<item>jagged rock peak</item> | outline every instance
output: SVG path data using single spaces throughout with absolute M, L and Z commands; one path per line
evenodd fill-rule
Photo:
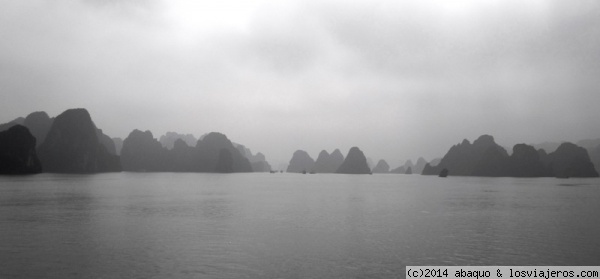
M 69 173 L 89 173 L 115 171 L 121 171 L 120 161 L 118 157 L 110 154 L 100 143 L 97 134 L 97 129 L 91 118 L 90 113 L 85 109 L 80 108 L 76 109 L 69 109 L 57 116 L 53 122 L 44 142 L 39 146 L 39 155 L 44 171 L 50 172 Z
M 542 162 L 540 154 L 536 151 L 534 147 L 526 144 L 516 144 L 513 148 L 513 152 L 509 159 L 508 165 L 509 171 L 508 175 L 516 177 L 541 177 L 550 175 L 550 171 L 546 168 Z
M 319 155 L 315 163 L 314 170 L 312 171 L 319 173 L 335 173 L 340 166 L 344 162 L 344 157 L 338 149 L 336 149 L 330 155 L 326 150 L 322 150 Z
M 154 139 L 152 132 L 148 130 L 144 131 L 138 130 L 139 129 L 134 129 L 129 135 L 126 139 L 131 137 L 132 138 L 139 138 Z
M 318 162 L 319 158 L 325 159 L 329 158 L 330 154 L 325 150 L 322 150 L 319 154 L 317 160 Z
M 472 145 L 486 145 L 495 144 L 494 137 L 490 135 L 482 135 L 472 143 L 474 144 Z
M 211 172 L 215 171 L 216 164 L 220 158 L 228 160 L 226 153 L 222 155 L 226 157 L 221 157 L 221 149 L 227 149 L 231 155 L 233 162 L 233 172 L 252 172 L 253 170 L 250 162 L 234 145 L 231 140 L 228 139 L 226 135 L 218 132 L 212 132 L 203 136 L 201 140 L 198 140 L 196 147 L 200 153 L 200 157 L 205 157 L 199 159 L 201 171 L 206 171 Z
M 43 111 L 34 112 L 29 114 L 24 120 L 23 125 L 28 128 L 32 135 L 36 138 L 37 142 L 37 146 L 41 145 L 44 142 L 47 135 L 53 122 L 53 119 L 49 117 L 47 113 Z
M 547 158 L 549 165 L 553 172 L 554 176 L 559 177 L 599 177 L 598 173 L 595 169 L 593 164 L 586 149 L 569 142 L 565 142 L 558 147 L 553 153 L 548 154 Z
M 181 139 L 186 142 L 187 146 L 195 146 L 198 140 L 198 139 L 193 136 L 195 135 L 189 134 L 181 134 L 174 132 L 167 132 L 166 134 L 161 136 L 159 140 L 159 141 L 162 145 L 168 149 L 172 149 L 174 146 L 174 144 L 177 139 Z
M 344 161 L 337 171 L 337 173 L 350 174 L 370 174 L 371 172 L 369 167 L 367 163 L 367 160 L 363 152 L 357 147 L 352 147 L 349 151 Z
M 503 176 L 506 172 L 506 167 L 503 161 L 508 157 L 506 150 L 494 142 L 493 137 L 486 135 L 481 135 L 472 145 L 465 139 L 461 144 L 452 146 L 438 165 L 434 167 L 430 164 L 424 167 L 422 174 L 435 175 L 439 174 L 442 169 L 447 168 L 453 175 L 466 176 L 474 175 L 481 176 Z
M 50 121 L 51 119 L 47 113 L 43 111 L 38 111 L 30 113 L 26 118 L 25 117 L 24 123 L 26 126 L 31 123 L 44 122 Z
M 298 150 L 294 152 L 294 153 L 289 163 L 288 167 L 286 171 L 289 172 L 301 173 L 304 172 L 312 172 L 314 167 L 315 162 L 306 151 L 302 150 Z
M 344 157 L 340 150 L 339 149 L 335 149 L 330 155 L 332 157 L 341 158 L 343 161 Z
M 166 171 L 167 167 L 166 150 L 158 141 L 149 130 L 143 131 L 136 129 L 134 129 L 123 142 L 121 153 L 121 160 L 124 171 Z
M 233 147 L 233 143 L 228 139 L 226 135 L 218 132 L 210 132 L 203 137 L 201 141 L 198 141 L 198 143 L 202 142 L 205 145 L 207 145 L 224 148 L 229 146 Z

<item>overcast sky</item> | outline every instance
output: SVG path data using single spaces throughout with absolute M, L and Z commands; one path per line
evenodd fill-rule
M 319 151 L 340 148 L 344 155 L 351 146 L 359 146 L 372 160 L 385 159 L 393 166 L 423 155 L 427 160 L 443 156 L 450 146 L 466 138 L 472 141 L 482 134 L 492 134 L 497 142 L 507 147 L 520 143 L 600 138 L 600 1 L 445 1 L 372 1 L 311 0 L 307 1 L 233 0 L 210 1 L 148 0 L 28 0 L 24 1 L 0 1 L 0 123 L 6 122 L 34 111 L 44 110 L 52 117 L 69 108 L 83 107 L 89 110 L 97 126 L 113 137 L 125 137 L 134 129 L 151 130 L 157 138 L 168 131 L 200 135 L 213 131 L 223 132 L 232 140 L 264 153 L 271 163 L 287 162 L 295 150 L 304 149 L 316 159 Z

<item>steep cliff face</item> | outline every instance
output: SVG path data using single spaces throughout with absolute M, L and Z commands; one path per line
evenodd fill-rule
M 7 130 L 0 133 L 0 174 L 29 174 L 40 173 L 42 170 L 41 164 L 36 153 L 36 140 L 26 127 L 17 124 Z
M 595 167 L 596 171 L 600 173 L 600 145 L 597 146 L 591 149 L 588 149 L 588 152 L 591 160 Z
M 136 129 L 131 132 L 123 142 L 123 146 L 121 150 L 121 162 L 124 171 L 147 171 L 151 172 L 156 171 L 167 171 L 170 167 L 170 163 L 167 154 L 167 150 L 155 139 L 150 131 L 143 132 Z
M 352 147 L 349 152 L 344 161 L 337 171 L 337 173 L 348 174 L 370 174 L 371 172 L 367 162 L 367 160 L 363 152 L 357 147 Z
M 238 149 L 234 147 L 233 143 L 223 134 L 215 132 L 211 132 L 198 141 L 196 147 L 198 154 L 196 164 L 198 171 L 205 172 L 214 172 L 220 159 L 225 160 L 229 158 L 221 156 L 229 156 L 220 150 L 224 149 L 228 150 L 231 155 L 232 163 L 232 172 L 252 172 L 252 167 L 250 161 L 240 153 Z
M 251 165 L 253 172 L 270 172 L 271 168 L 270 164 L 266 161 L 266 159 L 265 155 L 260 152 L 254 155 L 250 149 L 241 144 L 233 143 L 233 144 L 240 153 L 241 154 L 248 159 L 251 164 Z
M 586 149 L 571 143 L 563 143 L 553 152 L 548 154 L 542 149 L 537 150 L 532 146 L 524 144 L 518 144 L 513 147 L 513 152 L 509 157 L 505 150 L 494 142 L 492 136 L 482 136 L 471 145 L 467 140 L 460 144 L 453 146 L 444 157 L 438 166 L 434 167 L 428 164 L 424 168 L 423 174 L 437 175 L 443 169 L 447 169 L 451 175 L 476 176 L 487 176 L 532 177 L 546 177 L 550 176 L 561 177 L 597 177 L 598 173 L 595 169 Z
M 506 176 L 510 176 L 509 170 L 508 159 L 509 157 L 505 149 L 499 146 L 492 146 L 494 145 L 488 147 L 486 151 L 482 155 L 477 163 L 474 167 L 471 173 L 472 176 L 501 177 Z
M 325 150 L 322 150 L 319 154 L 317 158 L 313 167 L 314 172 L 321 173 L 328 173 L 328 167 L 330 154 Z
M 114 142 L 115 149 L 115 153 L 116 155 L 120 155 L 121 154 L 121 150 L 123 146 L 123 139 L 118 137 L 114 138 L 112 138 L 113 144 Z
M 218 133 L 210 133 L 206 135 L 193 146 L 189 146 L 185 139 L 181 138 L 176 138 L 170 150 L 165 147 L 156 139 L 155 139 L 150 131 L 143 132 L 138 130 L 133 130 L 125 140 L 121 152 L 121 158 L 124 170 L 129 171 L 170 172 L 219 172 L 223 173 L 240 172 L 252 172 L 252 167 L 248 159 L 241 155 L 225 135 Z
M 215 172 L 220 173 L 230 173 L 234 172 L 234 166 L 233 168 L 234 162 L 233 157 L 231 151 L 225 148 L 224 148 L 219 151 L 219 154 L 215 169 Z
M 424 168 L 427 163 L 427 162 L 423 157 L 419 157 L 416 163 L 412 169 L 413 173 L 417 174 L 421 174 Z
M 473 175 L 484 176 L 502 176 L 501 172 L 505 172 L 504 166 L 498 166 L 497 163 L 508 157 L 506 150 L 500 146 L 496 144 L 493 137 L 488 135 L 482 135 L 471 144 L 467 139 L 463 140 L 460 144 L 452 146 L 448 152 L 437 166 L 433 166 L 429 163 L 423 168 L 423 175 L 438 175 L 442 169 L 448 169 L 452 175 L 461 176 L 469 176 Z
M 336 172 L 344 161 L 345 159 L 343 155 L 339 149 L 335 149 L 330 155 L 329 158 L 330 168 L 327 170 L 329 170 L 333 173 Z
M 110 154 L 98 139 L 95 126 L 87 110 L 83 109 L 69 109 L 56 117 L 48 133 L 44 142 L 39 147 L 39 156 L 45 172 L 70 173 L 89 173 L 119 171 L 121 170 L 120 162 L 118 157 Z
M 96 132 L 100 145 L 101 143 L 110 155 L 117 155 L 116 149 L 115 145 L 113 141 L 109 136 L 105 135 L 101 129 L 97 129 Z
M 593 164 L 590 159 L 587 150 L 574 144 L 566 142 L 560 145 L 555 152 L 548 154 L 547 158 L 548 166 L 552 171 L 552 174 L 557 177 L 598 177 L 598 173 L 595 169 Z
M 182 139 L 176 139 L 171 150 L 164 150 L 160 152 L 166 152 L 168 156 L 164 161 L 169 162 L 169 166 L 166 166 L 165 171 L 184 172 L 195 172 L 195 165 L 194 167 L 196 152 L 197 154 L 195 147 L 189 146 L 187 142 Z
M 510 176 L 517 177 L 539 177 L 550 176 L 551 174 L 547 168 L 543 164 L 539 154 L 534 147 L 529 145 L 523 144 L 518 144 L 513 147 L 513 152 L 510 158 L 508 163 L 509 167 Z
M 265 157 L 265 155 L 260 152 L 259 152 L 252 158 L 255 158 L 255 160 L 251 160 L 249 157 L 249 161 L 250 160 L 253 172 L 270 172 L 272 169 L 271 165 L 268 162 Z
M 49 117 L 46 112 L 41 111 L 39 112 L 34 112 L 30 114 L 26 117 L 24 122 L 24 126 L 28 128 L 31 133 L 36 139 L 36 143 L 38 147 L 44 142 L 47 135 L 53 123 L 54 119 Z
M 287 172 L 300 173 L 305 172 L 309 172 L 313 171 L 314 166 L 315 162 L 306 151 L 300 150 L 294 151 L 294 153 L 288 165 Z
M 330 155 L 326 150 L 322 150 L 317 158 L 314 165 L 313 170 L 318 173 L 335 173 L 344 160 L 344 157 L 339 150 L 340 149 L 335 149 Z

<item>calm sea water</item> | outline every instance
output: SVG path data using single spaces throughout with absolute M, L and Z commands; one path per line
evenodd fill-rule
M 67 175 L 45 174 L 32 176 L 0 177 L 0 278 L 403 278 L 407 265 L 600 265 L 600 179 L 532 179 L 453 177 L 445 178 L 414 175 L 236 174 L 116 173 L 93 175 Z

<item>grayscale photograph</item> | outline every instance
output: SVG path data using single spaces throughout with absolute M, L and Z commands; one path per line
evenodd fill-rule
M 417 274 L 413 266 L 466 267 L 507 267 L 489 270 L 493 276 L 531 278 L 528 272 L 509 267 L 539 267 L 532 273 L 547 279 L 552 267 L 597 267 L 568 277 L 598 277 L 600 259 L 600 1 L 516 0 L 75 0 L 0 0 L 0 278 L 340 278 L 459 278 L 466 274 Z

